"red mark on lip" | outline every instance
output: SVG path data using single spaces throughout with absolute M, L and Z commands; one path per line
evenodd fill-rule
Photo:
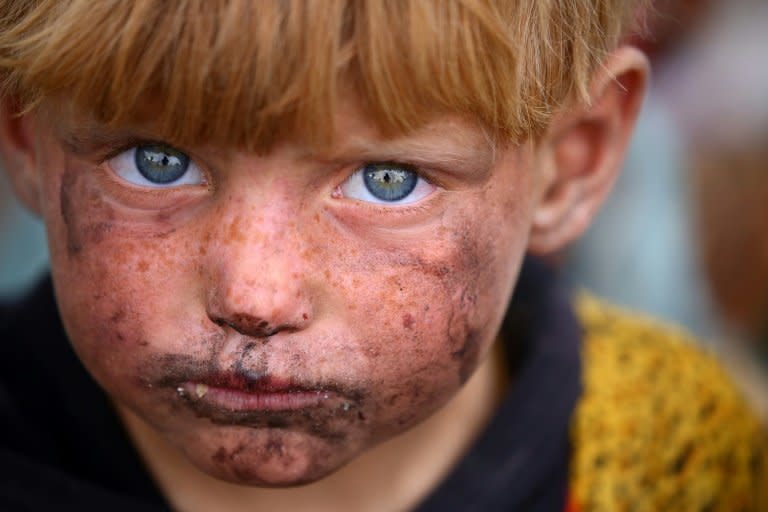
M 205 385 L 211 388 L 218 388 L 229 389 L 246 393 L 271 393 L 317 391 L 317 389 L 308 388 L 291 380 L 273 376 L 263 376 L 259 378 L 250 378 L 237 373 L 221 372 L 223 373 L 210 373 L 199 378 L 191 380 L 197 383 Z
M 412 329 L 415 322 L 415 321 L 410 313 L 405 313 L 402 318 L 403 326 L 407 329 Z

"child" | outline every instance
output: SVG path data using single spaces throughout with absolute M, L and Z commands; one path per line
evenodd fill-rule
M 0 150 L 18 196 L 47 224 L 52 276 L 27 302 L 6 313 L 2 332 L 3 508 L 235 510 L 610 510 L 758 510 L 765 445 L 758 426 L 713 364 L 669 333 L 635 323 L 585 297 L 575 302 L 550 269 L 532 257 L 559 249 L 583 232 L 615 179 L 645 89 L 648 67 L 642 53 L 617 43 L 636 6 L 621 0 L 527 1 L 161 1 L 44 0 L 2 2 L 0 36 L 3 105 Z

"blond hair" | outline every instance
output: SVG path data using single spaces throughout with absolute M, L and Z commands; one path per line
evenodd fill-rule
M 354 97 L 384 134 L 404 134 L 443 112 L 474 118 L 498 138 L 520 142 L 543 131 L 553 114 L 567 101 L 586 97 L 592 71 L 616 45 L 641 0 L 50 0 L 0 0 L 0 94 L 15 98 L 23 108 L 33 108 L 43 101 L 65 102 L 110 127 L 150 123 L 160 136 L 179 144 L 215 143 L 262 151 L 286 136 L 301 136 L 317 142 L 330 140 L 334 110 L 341 97 Z

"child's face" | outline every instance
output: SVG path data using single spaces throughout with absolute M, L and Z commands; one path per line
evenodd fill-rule
M 148 133 L 125 133 L 127 138 L 83 125 L 65 126 L 42 138 L 36 153 L 44 181 L 42 211 L 49 232 L 55 289 L 67 332 L 84 364 L 117 402 L 132 409 L 186 453 L 198 467 L 214 475 L 242 483 L 293 484 L 323 477 L 371 445 L 408 429 L 446 402 L 472 373 L 493 342 L 524 253 L 536 195 L 530 151 L 525 148 L 493 151 L 480 129 L 459 119 L 442 118 L 416 134 L 387 142 L 351 107 L 338 116 L 338 139 L 333 149 L 318 155 L 299 143 L 281 145 L 265 157 L 207 147 L 183 148 L 191 160 L 168 149 L 139 142 Z M 388 193 L 405 204 L 374 204 Z M 370 162 L 410 163 L 383 165 L 354 174 Z M 151 182 L 169 180 L 162 188 Z M 99 164 L 103 154 L 115 155 Z

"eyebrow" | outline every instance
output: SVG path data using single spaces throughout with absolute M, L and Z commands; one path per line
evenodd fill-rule
M 56 137 L 65 149 L 67 151 L 77 156 L 88 156 L 93 154 L 106 148 L 116 148 L 122 145 L 144 142 L 154 139 L 150 136 L 143 136 L 132 132 L 124 131 L 113 131 L 102 127 L 92 126 L 87 127 L 80 127 L 64 132 L 56 132 Z

